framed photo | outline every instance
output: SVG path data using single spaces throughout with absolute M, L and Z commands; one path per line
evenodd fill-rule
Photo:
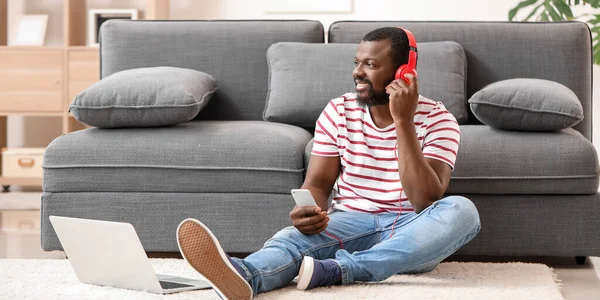
M 265 3 L 265 7 L 264 12 L 267 13 L 351 13 L 353 9 L 352 0 L 267 0 Z
M 87 28 L 87 46 L 98 46 L 98 41 L 99 31 L 100 27 L 105 21 L 113 19 L 134 20 L 138 20 L 138 10 L 134 9 L 88 9 Z
M 12 26 L 13 30 L 12 40 L 9 44 L 13 45 L 34 46 L 43 46 L 45 42 L 45 38 L 48 18 L 48 15 L 19 15 L 14 18 Z

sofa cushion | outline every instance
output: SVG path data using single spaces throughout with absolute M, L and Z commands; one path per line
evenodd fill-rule
M 498 130 L 484 125 L 461 125 L 460 129 L 461 133 L 461 142 L 454 171 L 447 192 L 457 194 L 465 193 L 474 194 L 593 194 L 597 192 L 599 170 L 597 153 L 593 145 L 578 132 L 571 128 L 556 132 L 526 132 Z
M 483 123 L 498 129 L 532 131 L 556 131 L 576 125 L 583 119 L 583 111 L 581 103 L 573 91 L 563 85 L 553 81 L 529 78 L 516 78 L 495 82 L 485 87 L 473 95 L 468 101 L 475 116 Z
M 46 148 L 43 167 L 44 175 L 43 188 L 45 192 L 136 192 L 221 193 L 290 193 L 290 189 L 300 187 L 303 181 L 305 147 L 312 135 L 304 129 L 290 125 L 257 121 L 193 121 L 169 127 L 108 129 L 92 128 L 67 134 L 56 139 Z
M 217 88 L 217 83 L 213 76 L 199 71 L 183 68 L 165 67 L 131 69 L 115 73 L 95 83 L 77 95 L 70 106 L 70 111 L 77 120 L 88 125 L 104 128 L 133 127 L 146 127 L 163 126 L 186 122 L 194 118 L 202 108 L 206 105 Z
M 307 145 L 306 145 L 304 153 L 305 161 L 305 166 L 304 164 L 305 169 L 308 169 L 308 163 L 309 163 L 312 151 L 312 148 L 314 143 L 314 139 L 315 138 L 311 139 Z
M 377 28 L 389 26 L 397 26 L 409 29 L 415 36 L 418 43 L 441 41 L 455 41 L 463 47 L 468 61 L 467 99 L 487 85 L 498 81 L 517 77 L 538 78 L 559 82 L 570 88 L 581 101 L 585 116 L 583 121 L 573 127 L 592 141 L 592 110 L 593 58 L 592 39 L 588 25 L 583 22 L 523 22 L 451 21 L 365 21 L 351 20 L 334 22 L 327 30 L 329 43 L 356 43 L 368 32 Z M 478 120 L 471 113 L 468 123 L 479 124 Z
M 598 188 L 600 170 L 596 151 L 592 144 L 578 132 L 570 128 L 559 132 L 550 132 L 534 133 L 497 130 L 485 125 L 460 125 L 461 142 L 454 171 L 446 194 L 595 194 Z M 306 168 L 311 155 L 313 141 L 311 140 L 305 148 Z
M 134 226 L 146 252 L 179 252 L 175 233 L 179 224 L 184 218 L 193 217 L 202 221 L 219 239 L 219 243 L 226 252 L 250 253 L 258 250 L 279 230 L 290 225 L 289 213 L 294 204 L 289 192 L 285 194 L 261 193 L 189 193 L 173 192 L 169 193 L 153 192 L 82 192 L 42 193 L 41 242 L 42 248 L 47 251 L 63 249 L 49 220 L 49 216 L 54 215 L 130 223 Z M 200 300 L 214 297 L 187 297 Z M 125 297 L 121 299 L 129 299 L 134 297 Z
M 206 107 L 200 111 L 197 119 L 206 120 L 261 120 L 267 94 L 268 74 L 266 51 L 271 44 L 282 41 L 291 41 L 311 43 L 324 43 L 324 27 L 319 21 L 309 20 L 178 20 L 154 20 L 142 21 L 110 20 L 102 24 L 100 34 L 101 76 L 105 77 L 116 72 L 134 68 L 161 66 L 184 67 L 212 74 L 219 83 L 219 87 Z
M 358 44 L 320 44 L 281 42 L 271 45 L 267 52 L 269 67 L 269 85 L 267 101 L 263 115 L 264 120 L 308 127 L 313 126 L 328 101 L 343 94 L 355 91 L 351 73 L 354 67 L 353 63 Z M 466 123 L 468 118 L 466 95 L 466 57 L 463 48 L 456 42 L 449 42 L 418 43 L 419 57 L 417 66 L 420 93 L 427 98 L 443 102 L 446 107 L 456 118 L 460 125 Z

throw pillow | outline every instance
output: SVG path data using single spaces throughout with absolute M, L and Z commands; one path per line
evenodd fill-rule
M 267 100 L 263 115 L 263 120 L 284 123 L 305 127 L 313 127 L 321 112 L 329 101 L 346 93 L 356 91 L 352 76 L 353 63 L 358 44 L 324 44 L 281 42 L 270 46 L 267 52 L 267 58 L 269 70 L 269 82 Z M 444 41 L 420 43 L 417 45 L 419 53 L 417 67 L 420 94 L 430 99 L 443 102 L 446 108 L 452 113 L 460 124 L 466 124 L 468 117 L 466 94 L 466 56 L 463 47 L 455 42 Z
M 126 70 L 112 74 L 89 87 L 76 96 L 70 106 L 70 111 L 77 120 L 88 125 L 104 128 L 131 127 L 151 127 L 171 125 L 186 122 L 194 118 L 207 103 L 217 88 L 217 83 L 213 76 L 196 70 L 172 67 L 151 67 Z
M 474 114 L 482 123 L 498 129 L 528 131 L 556 131 L 573 126 L 583 120 L 583 111 L 581 103 L 573 91 L 563 85 L 553 81 L 529 78 L 516 78 L 501 81 L 490 84 L 474 94 L 468 101 Z

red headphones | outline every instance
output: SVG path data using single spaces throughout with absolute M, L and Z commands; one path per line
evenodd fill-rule
M 414 36 L 410 31 L 400 27 L 397 27 L 402 30 L 406 33 L 409 43 L 409 52 L 408 63 L 400 66 L 396 72 L 395 79 L 402 79 L 408 84 L 411 82 L 406 78 L 405 75 L 412 74 L 416 77 L 417 75 L 416 67 L 417 59 L 417 45 Z

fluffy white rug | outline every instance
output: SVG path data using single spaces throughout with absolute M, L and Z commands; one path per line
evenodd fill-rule
M 511 263 L 466 263 L 450 262 L 443 263 L 430 273 L 419 275 L 396 275 L 383 282 L 375 283 L 362 283 L 349 286 L 337 286 L 329 288 L 319 288 L 304 292 L 296 290 L 294 284 L 282 289 L 258 295 L 255 299 L 416 299 L 422 300 L 431 299 L 467 300 L 472 299 L 528 299 L 542 299 L 546 300 L 563 299 L 559 287 L 555 281 L 556 277 L 550 268 L 541 264 Z M 141 292 L 83 284 L 79 282 L 67 260 L 41 260 L 5 259 L 0 261 L 0 280 L 2 284 L 1 299 L 185 299 L 220 299 L 213 290 L 196 291 L 167 295 L 158 295 Z M 170 274 L 195 278 L 202 278 L 185 261 L 174 259 L 150 259 L 157 273 Z

